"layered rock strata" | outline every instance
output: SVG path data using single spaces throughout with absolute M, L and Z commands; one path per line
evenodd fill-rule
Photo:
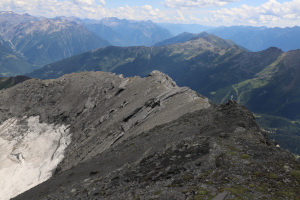
M 0 137 L 5 140 L 9 137 L 13 147 L 15 143 L 20 142 L 18 138 L 22 129 L 18 126 L 14 128 L 17 132 L 12 136 L 9 130 L 13 128 L 15 123 L 22 123 L 25 119 L 27 129 L 30 134 L 22 135 L 23 140 L 29 140 L 28 135 L 33 134 L 38 138 L 43 136 L 48 137 L 52 137 L 59 144 L 60 138 L 54 137 L 56 130 L 48 131 L 43 128 L 33 131 L 28 129 L 30 125 L 31 121 L 26 121 L 33 117 L 37 122 L 37 124 L 52 125 L 55 127 L 65 127 L 64 130 L 68 129 L 68 133 L 62 137 L 70 137 L 71 143 L 66 140 L 69 145 L 61 156 L 65 158 L 56 168 L 57 162 L 51 170 L 58 173 L 69 169 L 91 159 L 114 146 L 131 137 L 136 136 L 159 125 L 170 122 L 185 114 L 211 106 L 207 98 L 201 97 L 195 92 L 185 87 L 179 87 L 166 75 L 158 71 L 154 71 L 146 78 L 134 77 L 124 78 L 120 75 L 110 73 L 94 72 L 86 72 L 75 74 L 66 75 L 56 80 L 43 80 L 32 79 L 19 84 L 14 87 L 0 91 L 0 123 L 2 123 Z M 27 162 L 27 158 L 24 162 L 22 151 L 18 153 L 19 156 L 15 156 L 19 163 Z M 36 145 L 41 147 L 34 150 L 44 152 L 45 150 L 45 145 L 41 145 L 40 141 L 36 141 Z M 4 172 L 4 167 L 1 167 L 0 172 Z M 55 145 L 52 144 L 54 152 L 56 149 Z M 10 154 L 14 154 L 14 149 Z

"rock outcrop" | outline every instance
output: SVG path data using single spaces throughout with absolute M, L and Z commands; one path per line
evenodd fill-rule
M 157 126 L 174 120 L 185 114 L 211 106 L 207 98 L 201 97 L 195 92 L 186 87 L 180 88 L 168 76 L 157 71 L 153 71 L 148 77 L 143 79 L 139 77 L 123 78 L 122 75 L 116 75 L 111 73 L 93 72 L 86 72 L 75 74 L 67 75 L 55 80 L 47 80 L 45 81 L 34 79 L 21 83 L 15 87 L 0 91 L 0 124 L 6 122 L 3 126 L 3 131 L 7 131 L 12 125 L 6 121 L 19 120 L 33 116 L 39 117 L 40 123 L 52 124 L 56 125 L 61 124 L 68 127 L 69 131 L 72 136 L 72 142 L 65 151 L 63 160 L 56 169 L 56 173 L 67 170 L 81 163 L 89 160 L 130 137 L 136 136 Z M 4 132 L 2 132 L 0 137 L 4 138 Z M 11 141 L 16 140 L 16 138 L 10 138 Z
M 299 162 L 286 150 L 279 148 L 275 142 L 269 140 L 265 133 L 259 130 L 251 113 L 243 107 L 234 102 L 230 101 L 223 105 L 216 105 L 187 114 L 171 122 L 154 128 L 115 145 L 88 161 L 69 170 L 57 174 L 46 182 L 21 195 L 17 199 L 133 199 L 213 199 L 217 200 L 240 199 L 297 199 L 299 195 Z

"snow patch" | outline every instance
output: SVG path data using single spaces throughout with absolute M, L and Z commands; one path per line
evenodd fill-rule
M 69 133 L 69 128 L 64 125 L 58 125 L 43 123 L 39 123 L 39 116 L 33 117 L 23 117 L 23 119 L 13 118 L 7 120 L 0 125 L 0 175 L 1 179 L 0 184 L 0 200 L 7 200 L 18 195 L 39 184 L 45 181 L 51 177 L 53 172 L 64 157 L 64 151 L 71 141 L 71 136 Z

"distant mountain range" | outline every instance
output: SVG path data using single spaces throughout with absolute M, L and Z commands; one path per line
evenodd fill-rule
M 10 12 L 2 12 L 0 19 L 1 32 L 0 33 L 4 40 L 7 41 L 14 50 L 25 58 L 27 62 L 34 66 L 40 66 L 86 51 L 105 46 L 110 45 L 110 43 L 96 36 L 87 30 L 84 26 L 64 20 L 40 18 L 38 18 L 27 15 L 23 18 L 24 15 L 20 15 Z M 19 73 L 23 73 L 20 70 Z
M 208 36 L 209 34 L 205 32 L 197 33 L 192 33 L 184 32 L 178 35 L 167 39 L 159 42 L 154 45 L 155 46 L 163 46 L 167 45 L 180 43 L 184 43 L 194 38 L 205 37 L 203 36 Z
M 283 51 L 287 51 L 291 50 L 300 49 L 300 41 L 298 38 L 300 34 L 300 27 L 294 26 L 296 27 L 276 28 L 259 27 L 239 26 L 234 26 L 230 27 L 220 27 L 213 29 L 209 29 L 206 31 L 213 34 L 225 39 L 229 39 L 242 46 L 252 51 L 260 51 L 266 49 L 270 47 L 276 47 L 282 49 Z
M 220 38 L 209 34 L 204 34 L 203 37 L 195 38 L 186 42 L 172 45 L 152 47 L 139 46 L 135 47 L 107 47 L 77 55 L 55 63 L 46 66 L 28 74 L 29 76 L 44 79 L 61 77 L 60 76 L 67 73 L 83 71 L 110 71 L 123 74 L 126 76 L 131 76 L 138 75 L 145 76 L 150 73 L 154 68 L 176 76 L 177 82 L 180 77 L 183 78 L 181 73 L 177 71 L 189 69 L 191 64 L 192 65 L 198 68 L 210 65 L 212 66 L 216 63 L 221 63 L 226 58 L 225 53 L 227 56 L 243 51 L 243 50 Z M 193 63 L 194 60 L 201 60 L 201 63 Z M 182 85 L 182 81 L 178 82 Z
M 112 44 L 116 46 L 150 46 L 156 43 L 166 39 L 172 37 L 172 36 L 168 30 L 163 28 L 149 20 L 150 21 L 136 21 L 123 19 L 121 20 L 117 18 L 105 18 L 99 21 L 88 22 L 84 22 L 84 25 L 92 32 L 100 37 L 104 38 Z
M 300 116 L 297 109 L 300 104 L 299 84 L 300 56 L 299 57 L 300 50 L 287 52 L 285 53 L 279 49 L 274 47 L 260 52 L 249 52 L 230 41 L 224 40 L 216 36 L 204 33 L 184 43 L 180 43 L 162 46 L 150 47 L 111 47 L 101 48 L 95 51 L 88 52 L 48 65 L 29 74 L 30 77 L 46 79 L 52 78 L 56 78 L 68 73 L 83 71 L 107 71 L 124 74 L 126 76 L 134 76 L 136 75 L 145 76 L 153 70 L 159 70 L 169 75 L 181 86 L 188 86 L 211 99 L 215 102 L 224 102 L 232 98 L 246 106 L 259 115 L 261 122 L 265 128 L 275 128 L 284 129 L 300 135 Z M 271 124 L 276 116 L 280 118 L 281 123 Z M 298 148 L 294 146 L 289 148 L 294 150 Z
M 300 27 L 297 26 L 293 27 L 280 28 L 256 27 L 246 26 L 214 27 L 204 26 L 197 24 L 177 24 L 163 23 L 159 23 L 159 25 L 169 30 L 173 35 L 178 36 L 185 32 L 192 34 L 198 34 L 204 31 L 215 35 L 220 37 L 224 39 L 228 39 L 233 41 L 237 44 L 243 47 L 252 51 L 261 51 L 266 49 L 270 47 L 276 47 L 285 51 L 300 49 L 300 42 L 298 38 L 300 31 Z
M 106 46 L 116 45 L 121 46 L 131 46 L 146 45 L 150 46 L 160 41 L 168 38 L 172 36 L 169 31 L 150 21 L 144 21 L 120 20 L 116 18 L 107 18 L 100 20 L 83 20 L 72 17 L 59 17 L 52 19 L 31 16 L 27 14 L 20 15 L 13 12 L 0 12 L 0 35 L 12 51 L 21 61 L 14 60 L 19 66 L 12 65 L 11 70 L 4 65 L 0 65 L 0 72 L 2 76 L 21 74 L 28 72 L 38 67 L 84 52 Z M 9 62 L 3 56 L 0 62 L 5 63 Z M 5 55 L 5 50 L 1 53 Z
M 195 38 L 204 37 L 209 35 L 206 31 L 199 33 L 189 33 L 185 32 L 173 37 L 167 39 L 157 43 L 153 46 L 163 46 L 173 44 L 184 43 Z M 235 43 L 231 40 L 227 39 L 226 42 L 232 45 L 238 45 Z M 238 47 L 247 51 L 249 51 L 249 50 L 241 46 Z
M 22 23 L 25 23 L 31 21 L 37 21 L 42 19 L 46 19 L 44 17 L 40 17 L 40 18 L 32 16 L 26 13 L 27 14 L 18 14 L 14 12 L 10 11 L 1 11 L 0 14 L 0 21 L 3 22 L 7 22 L 8 24 L 15 25 Z
M 10 43 L 9 43 L 0 36 L 0 76 L 12 76 L 12 75 L 25 73 L 31 71 L 35 69 L 32 65 L 25 60 L 24 56 L 21 55 L 16 52 L 11 48 Z
M 7 56 L 0 57 L 0 76 L 6 76 L 23 74 L 41 66 L 78 54 L 88 51 L 107 46 L 158 46 L 186 42 L 194 37 L 199 37 L 202 33 L 198 33 L 204 30 L 225 39 L 230 43 L 232 41 L 246 50 L 256 51 L 260 51 L 274 46 L 285 51 L 300 48 L 300 44 L 298 38 L 300 31 L 300 27 L 284 28 L 250 27 L 239 26 L 214 28 L 200 25 L 176 24 L 167 24 L 169 23 L 156 24 L 151 21 L 137 21 L 114 18 L 106 18 L 99 20 L 81 19 L 73 17 L 58 17 L 51 19 L 43 17 L 35 17 L 28 14 L 19 14 L 4 11 L 0 13 L 0 35 L 6 44 L 2 54 L 6 54 L 7 49 L 18 58 L 13 60 L 7 60 Z M 173 34 L 181 33 L 174 37 Z M 10 68 L 5 64 L 9 64 Z
M 28 62 L 39 66 L 78 54 L 90 50 L 101 47 L 110 45 L 110 43 L 97 37 L 88 31 L 84 26 L 66 21 L 47 19 L 35 22 L 29 22 L 11 27 L 4 36 L 7 40 L 11 42 L 13 46 L 27 58 Z
M 157 24 L 164 28 L 170 31 L 170 33 L 174 35 L 175 36 L 185 32 L 197 34 L 213 28 L 215 28 L 210 26 L 205 26 L 198 24 L 182 24 L 164 23 L 159 23 Z

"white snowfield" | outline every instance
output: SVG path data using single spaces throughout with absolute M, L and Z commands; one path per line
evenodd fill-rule
M 12 118 L 7 120 L 0 125 L 0 200 L 7 200 L 45 181 L 50 178 L 57 165 L 63 160 L 65 148 L 71 143 L 71 136 L 69 133 L 69 128 L 64 125 L 58 125 L 43 123 L 39 123 L 39 116 L 33 117 L 23 117 L 23 119 Z

